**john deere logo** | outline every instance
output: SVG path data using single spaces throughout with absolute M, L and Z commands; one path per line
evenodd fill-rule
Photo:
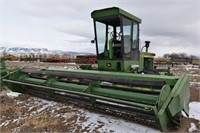
M 108 67 L 111 67 L 112 66 L 111 63 L 106 63 L 107 68 Z

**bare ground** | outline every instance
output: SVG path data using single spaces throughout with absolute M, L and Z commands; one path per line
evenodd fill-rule
M 71 103 L 56 103 L 50 100 L 51 104 L 47 101 L 30 96 L 26 94 L 22 94 L 17 97 L 7 96 L 9 95 L 5 95 L 11 91 L 7 90 L 0 93 L 0 131 L 3 132 L 115 132 L 119 130 L 109 129 L 102 128 L 108 124 L 100 119 L 96 123 L 92 122 L 84 124 L 86 121 L 90 119 L 82 110 L 85 110 Z M 182 66 L 178 67 L 171 70 L 178 76 L 179 76 L 184 72 L 188 73 L 190 80 L 190 96 L 191 94 L 190 101 L 196 101 L 200 102 L 200 69 L 195 69 L 190 66 Z M 36 63 L 14 62 L 6 62 L 7 66 L 11 67 L 18 66 L 26 66 L 27 69 L 34 69 L 43 68 L 49 66 L 64 67 L 68 68 L 73 67 L 79 68 L 76 64 L 56 63 Z M 182 117 L 181 124 L 179 128 L 169 130 L 172 132 L 187 132 L 191 125 L 189 124 L 194 123 L 200 131 L 200 121 L 190 118 Z M 152 132 L 159 130 L 154 129 L 150 129 L 146 130 L 144 126 L 144 131 L 142 127 L 139 131 L 143 132 L 147 131 Z M 120 121 L 119 126 L 127 122 L 123 120 L 118 120 Z M 104 118 L 108 118 L 109 116 L 99 114 Z M 136 123 L 131 123 L 134 125 Z M 137 132 L 137 130 L 134 131 Z

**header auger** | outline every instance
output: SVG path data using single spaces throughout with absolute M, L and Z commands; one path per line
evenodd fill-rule
M 141 23 L 141 19 L 117 7 L 109 8 L 100 10 L 96 10 L 91 13 L 94 23 L 95 38 L 92 42 L 96 44 L 98 70 L 70 70 L 64 69 L 48 68 L 37 71 L 23 69 L 19 69 L 10 71 L 6 69 L 3 60 L 1 60 L 1 82 L 13 91 L 24 93 L 35 92 L 39 94 L 48 94 L 52 96 L 58 96 L 77 100 L 81 102 L 88 103 L 96 107 L 101 106 L 111 107 L 111 109 L 116 108 L 120 110 L 126 111 L 132 114 L 137 114 L 148 119 L 150 119 L 156 123 L 162 131 L 166 131 L 170 126 L 179 125 L 181 112 L 183 110 L 188 116 L 188 108 L 190 91 L 189 90 L 189 80 L 187 75 L 185 74 L 179 77 L 171 76 L 169 69 L 161 70 L 156 69 L 153 65 L 153 61 L 155 54 L 148 52 L 149 42 L 147 40 L 145 45 L 146 49 L 146 53 L 139 50 L 139 24 Z M 159 74 L 160 71 L 165 72 L 164 76 Z

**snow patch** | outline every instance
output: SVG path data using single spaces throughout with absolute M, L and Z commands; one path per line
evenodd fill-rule
M 195 84 L 200 85 L 200 82 L 190 82 L 191 85 Z
M 1 123 L 0 127 L 5 126 L 7 126 L 10 122 L 12 120 L 6 120 L 5 122 Z
M 198 131 L 198 130 L 194 123 L 190 123 L 190 129 L 189 127 L 188 132 Z
M 200 102 L 190 102 L 189 105 L 189 117 L 192 118 L 196 119 L 196 120 L 200 121 Z
M 14 92 L 10 92 L 5 94 L 10 97 L 17 97 L 22 94 L 20 93 Z
M 185 66 L 185 67 L 187 71 L 192 70 L 199 70 L 199 65 L 189 65 Z
M 195 77 L 200 77 L 200 75 L 198 74 L 189 74 L 190 76 Z
M 108 132 L 125 133 L 130 132 L 128 133 L 135 132 L 159 132 L 158 130 L 135 123 L 128 122 L 122 119 L 117 119 L 110 116 L 106 116 L 93 113 L 85 111 L 82 113 L 86 116 L 86 120 L 84 121 L 78 121 L 78 125 L 79 123 L 82 127 L 82 129 L 88 128 L 86 129 L 92 132 L 96 130 L 99 132 Z
M 57 105 L 57 102 L 44 100 L 39 98 L 35 99 L 37 98 L 31 98 L 27 101 L 34 101 L 35 104 L 39 106 L 40 106 L 42 107 L 38 109 L 37 112 L 38 113 L 39 113 L 46 109 L 50 107 L 55 107 L 53 106 Z M 30 111 L 32 108 L 31 106 L 28 110 Z
M 76 65 L 76 63 L 74 62 L 69 62 L 71 63 L 65 63 L 68 64 Z

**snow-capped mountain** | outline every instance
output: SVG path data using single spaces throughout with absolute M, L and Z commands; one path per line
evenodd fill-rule
M 31 48 L 15 47 L 0 47 L 0 54 L 6 53 L 7 54 L 16 55 L 20 56 L 18 55 L 31 54 L 57 54 L 61 55 L 66 54 L 74 55 L 85 54 L 89 54 L 91 53 L 79 52 L 68 51 L 54 50 L 49 50 L 46 48 Z
M 0 53 L 5 53 L 15 55 L 31 54 L 40 54 L 38 53 L 46 54 L 50 54 L 54 53 L 45 48 L 28 48 L 14 47 L 0 47 Z

